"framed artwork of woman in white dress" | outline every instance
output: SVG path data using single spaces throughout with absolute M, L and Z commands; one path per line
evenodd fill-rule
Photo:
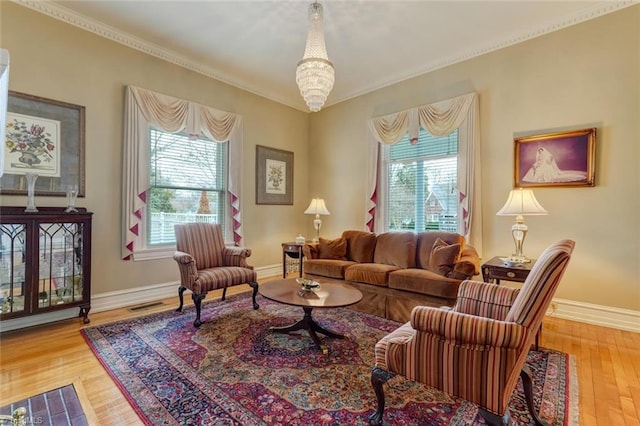
M 584 129 L 514 138 L 514 187 L 585 186 L 595 186 L 595 150 L 596 128 Z

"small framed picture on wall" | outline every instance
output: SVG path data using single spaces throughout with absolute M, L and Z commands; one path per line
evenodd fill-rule
M 256 204 L 293 205 L 293 152 L 257 145 L 256 148 Z

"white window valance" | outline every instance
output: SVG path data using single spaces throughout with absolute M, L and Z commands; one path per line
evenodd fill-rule
M 241 163 L 243 142 L 242 133 L 242 117 L 236 114 L 217 110 L 213 108 L 133 86 L 127 86 L 125 97 L 124 138 L 123 193 L 123 212 L 124 230 L 122 255 L 123 259 L 130 259 L 132 254 L 144 247 L 141 225 L 143 219 L 147 193 L 150 187 L 149 153 L 149 126 L 155 127 L 163 131 L 172 133 L 183 132 L 196 136 L 202 135 L 219 143 L 229 142 L 229 163 L 227 179 L 228 201 L 226 205 L 226 222 L 232 226 L 225 226 L 225 240 L 241 244 L 242 237 L 240 201 L 241 197 Z
M 479 132 L 479 112 L 478 97 L 476 92 L 439 102 L 413 108 L 396 113 L 372 119 L 368 123 L 369 144 L 367 175 L 367 194 L 365 223 L 366 229 L 377 232 L 384 232 L 384 211 L 378 208 L 382 188 L 379 181 L 379 154 L 380 144 L 395 144 L 408 133 L 411 143 L 417 143 L 420 127 L 435 136 L 444 136 L 458 129 L 459 133 L 458 164 L 458 191 L 460 204 L 458 215 L 458 229 L 473 246 L 480 251 L 482 244 L 481 202 Z M 478 215 L 478 220 L 473 220 L 475 211 Z

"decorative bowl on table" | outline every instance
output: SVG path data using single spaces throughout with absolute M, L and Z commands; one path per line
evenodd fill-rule
M 510 267 L 518 267 L 523 265 L 523 264 L 529 262 L 525 259 L 511 256 L 509 257 L 500 258 L 504 265 Z
M 302 289 L 306 291 L 312 291 L 318 288 L 321 285 L 316 281 L 315 281 L 303 278 L 296 278 L 296 282 L 301 285 Z

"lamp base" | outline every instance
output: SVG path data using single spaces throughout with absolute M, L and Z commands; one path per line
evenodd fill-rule
M 528 231 L 528 227 L 524 223 L 523 217 L 519 214 L 516 218 L 516 223 L 512 227 L 512 236 L 515 246 L 515 253 L 510 256 L 511 263 L 516 264 L 527 263 L 531 261 L 525 257 L 523 253 L 523 245 Z
M 314 221 L 314 227 L 316 231 L 316 234 L 312 240 L 313 243 L 319 243 L 319 233 L 321 228 L 322 222 L 319 214 L 316 214 Z

